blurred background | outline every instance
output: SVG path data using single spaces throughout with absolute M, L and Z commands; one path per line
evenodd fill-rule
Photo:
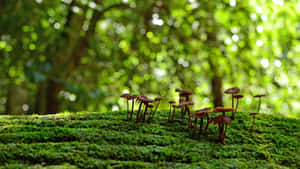
M 0 114 L 46 114 L 67 111 L 115 111 L 126 108 L 119 96 L 123 93 L 142 94 L 152 97 L 159 96 L 166 98 L 160 108 L 168 110 L 167 100 L 178 100 L 175 88 L 189 89 L 195 92 L 193 99 L 195 103 L 194 109 L 220 104 L 231 107 L 231 96 L 222 94 L 225 89 L 235 86 L 239 87 L 245 96 L 241 101 L 241 111 L 251 112 L 257 109 L 258 100 L 251 97 L 256 94 L 265 94 L 269 95 L 262 99 L 262 113 L 278 114 L 295 118 L 300 118 L 300 0 L 155 0 L 0 0 Z

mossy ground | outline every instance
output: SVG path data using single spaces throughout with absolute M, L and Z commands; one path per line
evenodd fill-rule
M 216 144 L 217 134 L 217 126 L 210 125 L 209 130 L 201 137 L 193 135 L 185 123 L 178 118 L 174 123 L 167 123 L 167 112 L 159 112 L 153 123 L 135 123 L 131 121 L 126 121 L 126 112 L 112 112 L 110 113 L 71 113 L 47 116 L 0 116 L 0 162 L 1 168 L 31 168 L 35 169 L 44 168 L 50 169 L 59 168 L 71 169 L 76 168 L 300 168 L 300 120 L 277 117 L 261 114 L 257 116 L 255 131 L 250 133 L 252 119 L 245 113 L 238 113 L 227 134 L 227 146 Z

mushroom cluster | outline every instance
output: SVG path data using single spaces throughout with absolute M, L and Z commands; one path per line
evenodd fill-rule
M 162 97 L 158 97 L 153 100 L 148 98 L 147 96 L 141 95 L 131 95 L 127 93 L 123 94 L 119 97 L 126 99 L 127 103 L 127 120 L 132 120 L 133 113 L 134 109 L 135 101 L 139 105 L 136 117 L 136 122 L 142 121 L 145 122 L 145 121 L 150 122 L 152 121 L 159 106 L 162 99 L 163 99 Z M 131 107 L 131 112 L 129 109 L 129 101 L 132 100 Z M 153 111 L 154 105 L 152 104 L 156 104 L 155 107 L 155 109 Z M 149 116 L 148 118 L 146 117 Z
M 238 110 L 240 104 L 240 100 L 244 97 L 240 92 L 240 88 L 236 87 L 232 87 L 224 91 L 225 94 L 231 94 L 231 108 L 219 107 L 215 107 L 213 110 L 209 107 L 200 109 L 195 111 L 191 115 L 191 108 L 194 104 L 192 101 L 191 97 L 194 93 L 186 89 L 180 89 L 178 88 L 174 90 L 179 94 L 178 105 L 174 100 L 168 101 L 169 105 L 168 122 L 173 122 L 175 117 L 176 109 L 180 110 L 182 120 L 187 119 L 188 128 L 192 128 L 195 132 L 197 129 L 197 120 L 200 119 L 199 134 L 203 133 L 203 131 L 206 131 L 211 123 L 218 125 L 218 129 L 219 143 L 225 144 L 226 133 L 228 128 L 232 123 L 235 118 L 235 114 Z M 151 99 L 146 96 L 142 95 L 131 95 L 126 93 L 121 95 L 121 99 L 122 98 L 126 99 L 127 111 L 127 120 L 132 120 L 135 102 L 139 104 L 138 109 L 136 116 L 136 122 L 151 122 L 155 115 L 163 98 L 162 97 L 158 97 Z M 254 98 L 259 98 L 258 107 L 257 112 L 253 112 L 248 115 L 253 116 L 253 121 L 251 131 L 254 129 L 255 121 L 255 116 L 257 116 L 260 111 L 261 105 L 261 98 L 266 96 L 264 93 L 259 95 L 254 95 Z M 215 116 L 210 117 L 210 114 L 215 114 L 218 113 L 222 113 L 222 114 Z M 131 99 L 131 112 L 129 109 L 129 102 Z M 231 112 L 231 116 L 227 116 L 225 112 Z M 206 124 L 204 129 L 204 121 L 206 117 Z M 192 123 L 192 117 L 195 120 Z

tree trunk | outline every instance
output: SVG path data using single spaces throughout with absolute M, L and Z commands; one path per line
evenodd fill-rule
M 47 83 L 45 82 L 38 84 L 38 90 L 36 95 L 36 99 L 35 112 L 39 114 L 47 114 Z
M 7 94 L 6 111 L 7 114 L 12 114 L 17 115 L 22 114 L 26 114 L 29 109 L 29 93 L 28 89 L 23 86 L 11 83 L 9 86 Z
M 54 113 L 58 113 L 59 111 L 59 100 L 58 96 L 60 91 L 62 88 L 62 84 L 53 80 L 49 80 L 47 83 L 47 101 L 47 107 L 46 109 L 47 113 L 51 114 Z
M 223 100 L 222 83 L 222 77 L 220 76 L 214 75 L 212 79 L 212 85 L 213 101 L 215 107 L 221 106 L 220 107 L 224 106 L 223 105 Z

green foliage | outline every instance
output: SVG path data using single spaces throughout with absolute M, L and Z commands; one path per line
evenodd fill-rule
M 102 168 L 221 168 L 299 168 L 300 132 L 299 120 L 266 115 L 258 115 L 254 132 L 250 132 L 252 118 L 245 113 L 236 113 L 236 119 L 229 129 L 226 146 L 216 144 L 217 128 L 211 124 L 207 133 L 200 137 L 195 135 L 187 128 L 187 124 L 177 120 L 173 123 L 167 123 L 167 112 L 158 112 L 157 117 L 152 124 L 125 121 L 127 115 L 123 112 L 112 112 L 110 113 L 71 113 L 43 116 L 3 116 L 0 120 L 0 164 L 5 168 Z

